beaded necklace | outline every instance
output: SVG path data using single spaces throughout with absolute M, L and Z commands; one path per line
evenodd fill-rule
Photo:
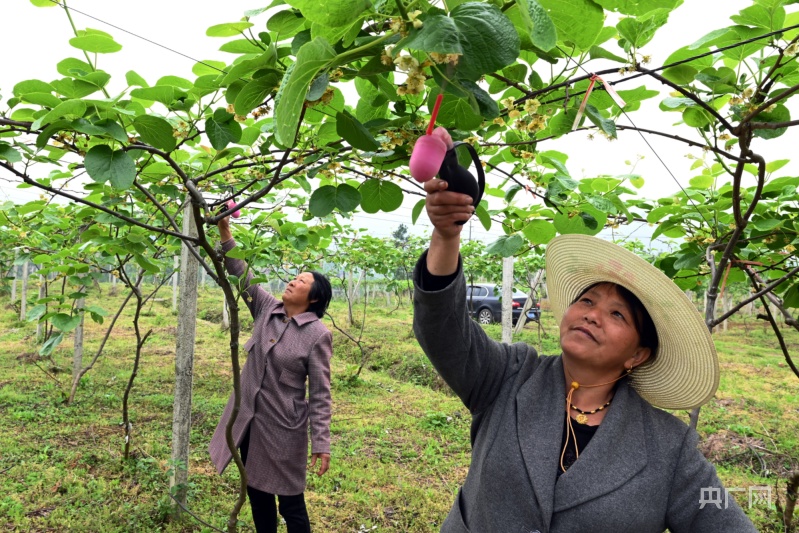
M 579 413 L 575 418 L 578 423 L 582 424 L 586 424 L 588 420 L 587 415 L 591 415 L 601 411 L 610 405 L 612 401 L 612 398 L 603 405 L 591 411 L 585 411 L 579 408 L 570 402 L 569 407 Z
M 571 380 L 570 386 L 566 400 L 566 418 L 567 430 L 566 441 L 563 448 L 560 459 L 560 468 L 565 473 L 567 469 L 564 465 L 563 460 L 570 438 L 574 440 L 574 445 L 576 458 L 579 458 L 579 450 L 575 433 L 572 425 L 570 413 L 570 408 L 574 408 L 580 412 L 577 408 L 573 406 L 571 401 L 573 393 L 580 387 L 588 388 L 592 388 L 610 384 L 630 374 L 633 368 L 628 368 L 624 374 L 608 382 L 592 385 L 582 385 L 572 379 L 568 371 L 564 365 L 564 371 L 569 380 Z M 578 423 L 585 423 L 580 421 L 580 416 L 584 417 L 584 420 L 587 421 L 587 417 L 585 413 L 581 412 L 577 419 Z M 595 412 L 605 408 L 609 403 L 594 411 Z

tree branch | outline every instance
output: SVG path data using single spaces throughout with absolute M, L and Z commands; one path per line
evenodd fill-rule
M 116 212 L 98 204 L 91 202 L 72 194 L 42 184 L 15 169 L 8 163 L 0 161 L 0 166 L 11 172 L 28 184 L 56 195 L 65 197 L 76 202 L 93 208 L 113 216 L 134 225 L 154 232 L 168 235 L 192 242 L 198 242 L 194 239 L 186 236 L 182 234 L 140 222 L 134 219 Z
M 638 65 L 637 70 L 646 74 L 666 85 L 676 90 L 694 102 L 717 119 L 725 129 L 732 132 L 733 128 L 730 123 L 711 106 L 707 103 L 703 101 L 695 94 L 686 90 L 677 84 L 667 79 L 654 71 L 642 68 Z
M 782 122 L 754 122 L 750 123 L 751 128 L 752 130 L 763 129 L 767 129 L 772 130 L 790 127 L 794 126 L 799 125 L 799 120 L 792 120 L 794 121 Z
M 777 338 L 786 361 L 796 376 L 799 377 L 799 370 L 794 364 L 789 354 L 787 346 L 768 305 L 768 304 L 763 296 L 761 296 L 761 301 L 764 307 L 764 310 L 768 320 Z M 745 268 L 745 272 L 749 275 L 753 285 L 755 288 L 759 288 L 759 284 L 753 272 L 749 268 Z

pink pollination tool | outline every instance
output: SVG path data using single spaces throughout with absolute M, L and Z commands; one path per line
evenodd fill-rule
M 434 133 L 436 119 L 443 97 L 443 93 L 439 93 L 433 108 L 430 122 L 427 129 L 426 134 L 417 139 L 412 152 L 409 163 L 409 169 L 412 176 L 419 182 L 425 182 L 435 177 L 438 173 L 447 152 L 448 147 L 445 141 L 439 136 Z
M 226 204 L 229 210 L 237 206 L 235 201 L 231 199 Z M 235 218 L 239 218 L 241 215 L 241 211 L 237 209 L 236 211 L 232 213 L 232 217 Z

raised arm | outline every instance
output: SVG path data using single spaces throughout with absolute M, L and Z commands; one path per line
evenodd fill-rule
M 242 260 L 225 256 L 225 267 L 229 273 L 240 278 L 247 271 L 247 275 L 243 285 L 245 288 L 244 300 L 253 317 L 256 318 L 264 307 L 273 303 L 276 299 L 262 287 L 257 284 L 254 285 L 249 282 L 254 276 L 252 272 L 248 270 L 246 262 Z M 218 227 L 220 235 L 222 249 L 225 254 L 236 246 L 235 240 L 233 239 L 229 223 L 229 217 L 225 217 L 218 222 Z
M 434 227 L 429 250 L 422 256 L 414 272 L 415 291 L 414 296 L 414 332 L 423 350 L 442 377 L 473 413 L 479 413 L 492 403 L 508 376 L 515 372 L 529 355 L 535 356 L 535 352 L 522 345 L 501 344 L 488 337 L 482 328 L 469 317 L 466 305 L 465 281 L 459 263 L 460 232 L 463 226 L 454 222 L 468 220 L 474 211 L 469 196 L 446 191 L 446 181 L 432 180 L 425 184 L 428 214 Z

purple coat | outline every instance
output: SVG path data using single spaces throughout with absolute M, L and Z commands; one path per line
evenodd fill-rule
M 249 285 L 250 271 L 244 299 L 255 321 L 253 335 L 243 347 L 248 356 L 241 372 L 241 401 L 240 410 L 233 427 L 233 440 L 239 447 L 249 427 L 250 437 L 246 469 L 249 486 L 265 492 L 283 495 L 297 495 L 305 490 L 308 455 L 308 429 L 310 421 L 312 453 L 330 453 L 329 427 L 331 419 L 330 360 L 332 353 L 332 335 L 313 312 L 305 312 L 288 319 L 282 302 L 258 285 Z M 232 412 L 234 399 L 232 393 L 209 445 L 210 457 L 221 474 L 232 459 L 225 438 L 225 429 Z M 246 262 L 226 257 L 225 264 L 229 273 L 241 277 L 246 270 Z M 221 245 L 225 253 L 236 246 L 232 238 Z M 310 398 L 306 400 L 306 376 Z

